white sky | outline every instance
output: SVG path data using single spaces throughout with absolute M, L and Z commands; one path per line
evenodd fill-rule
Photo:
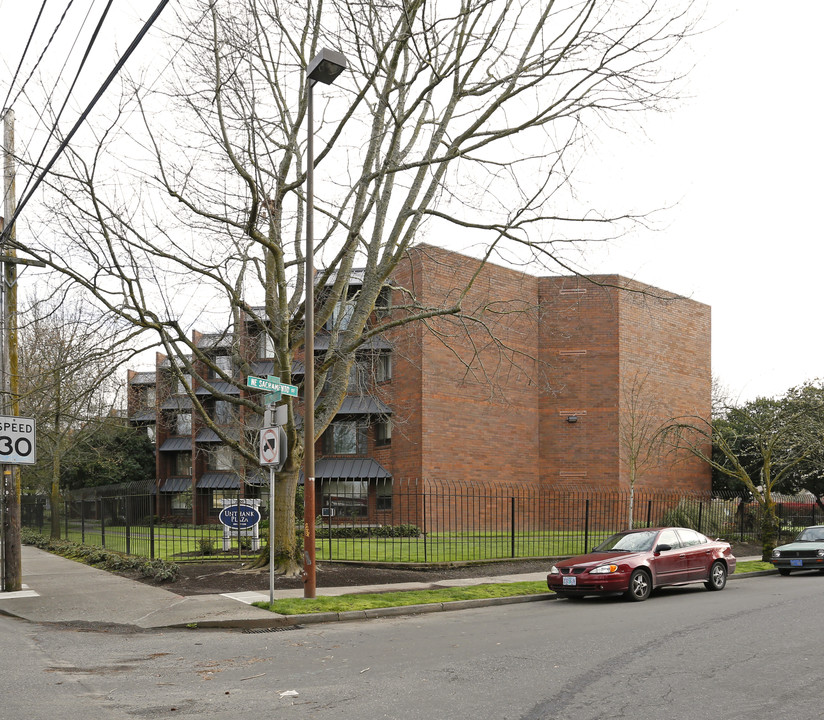
M 616 148 L 616 161 L 603 192 L 618 192 L 626 188 L 653 207 L 678 204 L 664 215 L 665 226 L 657 232 L 642 231 L 622 240 L 620 246 L 590 254 L 590 271 L 618 273 L 689 296 L 712 307 L 713 374 L 740 400 L 780 394 L 796 384 L 824 376 L 824 339 L 816 316 L 821 308 L 824 254 L 819 213 L 824 182 L 819 170 L 824 164 L 824 148 L 820 120 L 820 29 L 824 23 L 824 3 L 817 0 L 795 0 L 779 5 L 764 0 L 712 1 L 708 18 L 716 27 L 693 42 L 697 65 L 690 77 L 688 98 L 672 115 L 652 117 L 644 123 L 648 137 Z
M 613 245 L 589 252 L 587 270 L 594 273 L 619 273 L 713 306 L 713 373 L 739 399 L 780 394 L 793 385 L 824 376 L 821 357 L 824 344 L 816 316 L 820 303 L 824 252 L 817 214 L 823 181 L 816 171 L 824 165 L 824 142 L 817 126 L 820 28 L 824 25 L 824 1 L 792 0 L 780 5 L 764 0 L 711 0 L 707 23 L 718 26 L 692 41 L 696 66 L 689 79 L 687 98 L 671 113 L 644 118 L 643 133 L 619 137 L 595 157 L 587 177 L 593 196 L 625 201 L 640 210 L 669 206 L 657 231 L 641 230 Z M 0 26 L 6 30 L 0 50 L 0 103 L 40 3 L 17 0 L 0 0 Z M 104 36 L 101 55 L 126 46 L 156 3 L 116 0 L 118 37 Z M 113 65 L 98 58 L 94 65 L 98 84 Z M 92 19 L 101 13 L 105 0 L 93 0 Z M 141 62 L 137 57 L 128 66 L 134 73 Z M 65 124 L 73 123 L 79 102 Z M 31 125 L 18 114 L 18 126 Z

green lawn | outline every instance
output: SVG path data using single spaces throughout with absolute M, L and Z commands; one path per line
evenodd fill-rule
M 378 608 L 397 607 L 425 604 L 433 604 L 460 600 L 518 596 L 549 593 L 546 583 L 542 581 L 534 582 L 495 583 L 472 586 L 426 590 L 385 593 L 351 594 L 336 596 L 323 596 L 312 599 L 294 598 L 277 600 L 271 605 L 267 602 L 254 603 L 256 606 L 284 615 L 330 612 L 364 611 Z M 774 569 L 772 564 L 758 561 L 737 562 L 736 575 Z

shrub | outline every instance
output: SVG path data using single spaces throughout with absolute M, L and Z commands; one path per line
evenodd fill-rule
M 144 557 L 128 555 L 98 547 L 83 545 L 69 540 L 51 540 L 29 529 L 22 529 L 21 534 L 21 542 L 58 555 L 109 571 L 116 572 L 139 571 L 143 577 L 150 577 L 159 582 L 167 581 L 176 579 L 181 571 L 178 565 L 159 559 L 151 560 Z
M 403 537 L 414 538 L 420 536 L 420 530 L 417 526 L 412 524 L 373 526 L 329 526 L 316 521 L 316 537 L 329 539 L 331 530 L 331 539 L 346 539 L 380 537 L 386 538 L 391 537 Z
M 201 555 L 208 556 L 213 554 L 215 550 L 215 544 L 212 538 L 203 537 L 198 540 L 198 547 Z
M 723 522 L 719 522 L 718 512 L 714 512 L 713 502 L 682 499 L 676 506 L 665 513 L 662 524 L 668 526 L 684 527 L 696 530 L 706 535 L 716 536 L 721 533 Z

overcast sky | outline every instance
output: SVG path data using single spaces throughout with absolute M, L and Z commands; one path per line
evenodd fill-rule
M 824 377 L 824 338 L 820 329 L 824 252 L 819 214 L 824 183 L 819 170 L 824 162 L 820 97 L 820 29 L 824 23 L 824 4 L 818 0 L 795 0 L 779 5 L 764 0 L 712 1 L 707 21 L 718 26 L 694 41 L 696 65 L 687 87 L 691 96 L 672 114 L 646 119 L 646 135 L 618 147 L 607 178 L 608 193 L 629 187 L 635 196 L 650 199 L 652 208 L 678 203 L 665 214 L 665 227 L 658 232 L 640 232 L 605 251 L 590 254 L 591 270 L 618 273 L 689 296 L 712 307 L 713 373 L 739 399 L 776 395 L 801 382 Z
M 672 113 L 644 118 L 643 132 L 618 137 L 594 159 L 587 185 L 593 197 L 623 198 L 638 209 L 669 206 L 657 231 L 639 231 L 615 244 L 589 252 L 587 270 L 600 273 L 618 273 L 692 298 L 713 307 L 713 374 L 740 400 L 779 394 L 801 382 L 824 376 L 821 357 L 824 344 L 818 319 L 824 258 L 817 212 L 823 187 L 818 169 L 824 164 L 824 141 L 814 124 L 818 119 L 818 36 L 824 23 L 824 1 L 792 0 L 780 5 L 764 0 L 711 0 L 706 25 L 716 26 L 692 42 L 696 64 L 686 88 L 689 94 Z M 13 40 L 0 46 L 0 75 L 12 73 L 40 3 L 0 0 L 0 25 Z M 128 44 L 155 3 L 118 0 L 120 48 Z M 97 77 L 105 76 L 112 64 L 96 60 Z M 112 53 L 113 37 L 109 34 L 100 53 Z M 5 98 L 8 79 L 0 83 L 0 103 Z M 105 3 L 99 0 L 91 17 L 97 16 Z M 18 114 L 18 125 L 27 124 Z

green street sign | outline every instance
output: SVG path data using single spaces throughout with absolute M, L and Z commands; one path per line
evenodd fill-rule
M 258 390 L 266 391 L 277 395 L 284 394 L 293 397 L 298 397 L 298 387 L 290 384 L 281 383 L 279 378 L 275 376 L 269 376 L 266 378 L 262 378 L 254 376 L 247 376 L 247 387 Z M 278 396 L 275 401 L 279 400 Z

